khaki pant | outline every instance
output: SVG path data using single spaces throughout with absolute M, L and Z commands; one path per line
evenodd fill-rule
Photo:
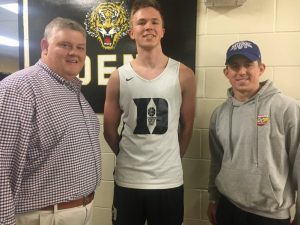
M 92 225 L 92 220 L 93 200 L 91 203 L 85 206 L 75 207 L 73 208 L 60 210 L 54 209 L 54 211 L 43 210 L 30 212 L 22 214 L 16 214 L 16 224 L 19 225 Z

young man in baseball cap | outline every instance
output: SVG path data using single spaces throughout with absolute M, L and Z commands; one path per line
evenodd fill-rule
M 300 107 L 295 100 L 281 94 L 279 90 L 274 87 L 272 82 L 268 80 L 260 83 L 259 79 L 265 70 L 265 66 L 261 61 L 261 55 L 258 46 L 250 41 L 240 41 L 231 45 L 227 50 L 224 73 L 232 86 L 228 90 L 228 100 L 214 110 L 212 115 L 209 128 L 209 133 L 211 156 L 211 162 L 209 184 L 209 198 L 208 215 L 210 222 L 214 225 L 290 225 L 290 209 L 295 202 L 295 196 L 298 186 L 300 170 L 299 156 L 298 152 L 300 148 Z M 293 224 L 300 224 L 300 201 L 296 197 L 297 209 Z

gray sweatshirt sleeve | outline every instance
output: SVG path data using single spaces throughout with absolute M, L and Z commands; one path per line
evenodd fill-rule
M 209 143 L 211 159 L 208 188 L 209 196 L 209 200 L 212 201 L 217 201 L 219 197 L 219 193 L 217 188 L 215 184 L 215 180 L 221 168 L 222 159 L 223 155 L 223 149 L 220 144 L 218 138 L 216 134 L 216 126 L 217 114 L 217 110 L 215 110 L 211 118 L 209 128 Z
M 290 111 L 286 117 L 288 121 L 287 123 L 288 125 L 286 134 L 287 140 L 287 147 L 292 170 L 293 178 L 293 182 L 295 190 L 298 193 L 296 199 L 296 210 L 295 219 L 297 220 L 297 224 L 300 224 L 300 195 L 299 197 L 300 189 L 300 106 L 298 105 L 297 104 L 296 109 L 294 107 L 294 110 Z

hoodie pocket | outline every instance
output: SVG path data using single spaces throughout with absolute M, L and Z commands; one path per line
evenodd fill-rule
M 279 203 L 274 193 L 270 178 L 268 174 L 251 173 L 251 172 L 243 170 L 235 170 L 223 167 L 218 175 L 216 179 L 216 184 L 219 191 L 230 199 L 235 203 L 240 206 L 246 208 L 268 212 L 276 211 L 279 207 Z

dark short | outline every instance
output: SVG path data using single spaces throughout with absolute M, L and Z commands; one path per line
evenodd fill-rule
M 114 196 L 112 210 L 112 219 L 113 225 L 144 225 L 147 220 L 147 225 L 182 225 L 183 221 L 184 206 L 183 205 L 183 195 L 184 191 L 183 186 L 178 187 L 169 189 L 137 189 L 127 188 L 121 187 L 115 184 L 114 192 Z
M 277 219 L 260 216 L 252 213 L 247 212 L 243 210 L 242 210 L 236 206 L 225 197 L 223 196 L 222 195 L 219 201 L 216 215 L 217 225 L 290 225 L 290 218 L 284 219 Z

